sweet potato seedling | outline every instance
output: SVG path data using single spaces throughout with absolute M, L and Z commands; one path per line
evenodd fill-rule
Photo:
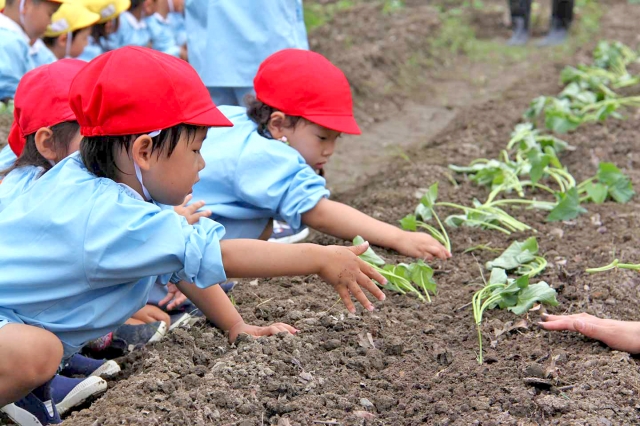
M 586 273 L 597 273 L 615 269 L 624 269 L 631 270 L 640 271 L 640 264 L 633 264 L 621 263 L 618 259 L 614 259 L 614 261 L 607 265 L 600 267 L 594 268 L 590 268 L 586 269 Z
M 523 242 L 516 241 L 511 244 L 500 256 L 493 260 L 486 263 L 486 269 L 491 270 L 498 268 L 508 271 L 514 271 L 518 275 L 524 276 L 525 275 L 531 278 L 540 273 L 546 268 L 547 262 L 545 258 L 538 255 L 539 247 L 535 237 L 531 237 Z
M 414 215 L 408 215 L 400 221 L 402 228 L 407 230 L 416 232 L 418 227 L 425 229 L 451 253 L 451 242 L 444 226 L 434 209 L 438 194 L 438 183 L 436 182 L 430 186 L 427 192 L 421 197 L 420 202 L 416 208 Z M 439 229 L 425 222 L 435 217 Z

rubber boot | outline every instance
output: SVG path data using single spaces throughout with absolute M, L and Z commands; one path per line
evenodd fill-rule
M 529 29 L 531 5 L 531 0 L 510 0 L 509 3 L 511 13 L 513 33 L 511 38 L 507 44 L 511 46 L 519 46 L 524 45 L 528 42 L 530 34 L 529 33 Z
M 538 45 L 539 47 L 553 46 L 561 44 L 567 40 L 570 26 L 573 19 L 573 12 L 574 0 L 553 0 L 551 23 L 549 33 Z

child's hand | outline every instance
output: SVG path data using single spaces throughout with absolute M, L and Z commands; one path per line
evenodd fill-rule
M 180 205 L 174 207 L 174 211 L 178 214 L 186 218 L 188 223 L 192 225 L 198 222 L 200 218 L 205 217 L 209 217 L 212 213 L 211 211 L 207 210 L 199 212 L 197 211 L 205 205 L 205 201 L 199 201 L 191 205 L 187 206 L 188 202 L 192 199 L 192 194 L 188 194 L 185 198 L 184 202 Z
M 179 290 L 175 284 L 169 283 L 167 285 L 168 295 L 159 302 L 158 303 L 160 307 L 168 303 L 166 309 L 170 311 L 178 307 L 187 300 L 187 296 L 186 296 Z
M 360 287 L 364 288 L 379 300 L 385 300 L 385 295 L 376 284 L 370 280 L 374 279 L 384 286 L 388 281 L 368 264 L 358 257 L 368 249 L 370 243 L 366 242 L 354 247 L 330 246 L 326 247 L 326 257 L 318 275 L 324 280 L 333 286 L 347 308 L 351 313 L 355 313 L 355 308 L 351 298 L 352 294 L 368 311 L 374 311 L 373 307 Z
M 440 259 L 445 260 L 451 257 L 451 255 L 442 244 L 426 233 L 402 231 L 402 238 L 399 239 L 393 248 L 401 254 L 418 259 L 432 260 L 435 256 Z
M 145 323 L 146 324 L 152 323 L 158 321 L 164 321 L 168 328 L 171 324 L 171 320 L 169 315 L 156 306 L 147 304 L 133 315 L 132 318 L 136 319 Z
M 229 331 L 229 342 L 234 343 L 238 336 L 243 333 L 256 337 L 273 335 L 282 332 L 287 332 L 294 335 L 298 330 L 288 324 L 282 323 L 275 323 L 269 326 L 263 327 L 249 325 L 241 321 L 234 325 Z

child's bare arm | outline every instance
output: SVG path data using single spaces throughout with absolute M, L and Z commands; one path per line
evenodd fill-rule
M 359 235 L 372 244 L 393 249 L 402 254 L 415 258 L 430 259 L 434 257 L 445 259 L 452 256 L 440 243 L 425 233 L 407 232 L 388 224 L 375 219 L 355 209 L 344 204 L 326 199 L 322 199 L 314 208 L 302 215 L 302 221 L 308 226 L 324 233 L 340 238 L 351 240 Z
M 316 274 L 333 286 L 342 299 L 349 311 L 356 312 L 350 296 L 352 295 L 367 309 L 371 311 L 373 307 L 361 289 L 363 287 L 380 300 L 384 300 L 384 293 L 370 280 L 373 279 L 384 285 L 387 281 L 368 264 L 357 257 L 369 248 L 367 243 L 355 247 L 323 246 L 312 244 L 279 244 L 255 240 L 238 239 L 221 241 L 222 257 L 224 268 L 227 276 L 240 277 L 265 277 L 290 276 Z
M 285 331 L 293 334 L 298 331 L 289 325 L 282 323 L 276 323 L 269 326 L 263 327 L 254 326 L 246 324 L 229 299 L 220 286 L 216 285 L 203 289 L 199 288 L 193 284 L 181 280 L 177 286 L 203 313 L 209 320 L 219 328 L 225 331 L 229 331 L 229 339 L 230 343 L 234 342 L 239 334 L 245 333 L 254 336 L 261 336 L 270 335 Z

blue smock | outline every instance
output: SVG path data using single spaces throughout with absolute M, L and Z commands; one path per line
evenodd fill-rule
M 112 34 L 109 41 L 113 41 L 113 49 L 131 45 L 145 47 L 149 47 L 151 42 L 151 38 L 147 23 L 143 20 L 139 21 L 134 15 L 129 12 L 123 12 L 119 17 L 119 27 L 116 33 Z
M 0 213 L 16 198 L 28 190 L 35 181 L 44 173 L 44 169 L 42 167 L 32 166 L 24 166 L 13 170 L 3 178 L 2 182 L 0 185 Z
M 152 45 L 152 48 L 159 51 L 176 57 L 180 57 L 180 47 L 176 42 L 174 33 L 167 19 L 157 13 L 156 13 L 151 16 L 144 19 L 149 32 Z
M 77 153 L 66 158 L 33 183 L 29 190 L 13 200 L 0 215 L 0 318 L 41 327 L 54 333 L 62 341 L 67 356 L 89 341 L 104 335 L 122 324 L 146 303 L 149 292 L 157 276 L 174 273 L 181 279 L 203 288 L 226 280 L 219 241 L 224 233 L 223 226 L 213 221 L 203 221 L 196 227 L 189 225 L 183 217 L 145 201 L 131 188 L 108 179 L 95 177 L 84 167 Z
M 2 179 L 2 171 L 7 169 L 13 165 L 17 158 L 12 150 L 8 144 L 0 152 L 0 179 Z
M 203 200 L 207 204 L 202 208 L 213 211 L 211 218 L 225 226 L 227 238 L 258 238 L 271 218 L 284 220 L 294 229 L 300 229 L 302 214 L 314 208 L 321 199 L 329 196 L 325 179 L 317 174 L 306 162 L 297 150 L 280 141 L 266 138 L 258 134 L 256 124 L 247 117 L 246 108 L 223 106 L 219 109 L 233 123 L 235 127 L 210 129 L 201 150 L 207 166 L 199 173 L 200 181 L 193 187 L 193 202 Z
M 286 48 L 294 48 L 309 49 L 304 22 L 302 0 L 243 0 L 225 1 L 187 0 L 185 4 L 186 18 L 186 26 L 189 30 L 188 39 L 189 60 L 207 87 L 253 87 L 253 79 L 261 62 L 273 53 Z
M 175 41 L 178 46 L 184 46 L 187 42 L 187 33 L 185 23 L 185 18 L 182 13 L 174 12 L 170 12 L 167 17 L 167 20 L 173 32 Z
M 20 26 L 8 17 L 0 13 L 0 100 L 14 97 L 19 82 L 23 75 L 35 67 L 32 58 L 30 51 L 29 38 Z
M 30 51 L 34 67 L 38 67 L 43 65 L 47 65 L 57 61 L 58 59 L 55 55 L 44 43 L 41 39 L 38 39 L 31 47 Z

